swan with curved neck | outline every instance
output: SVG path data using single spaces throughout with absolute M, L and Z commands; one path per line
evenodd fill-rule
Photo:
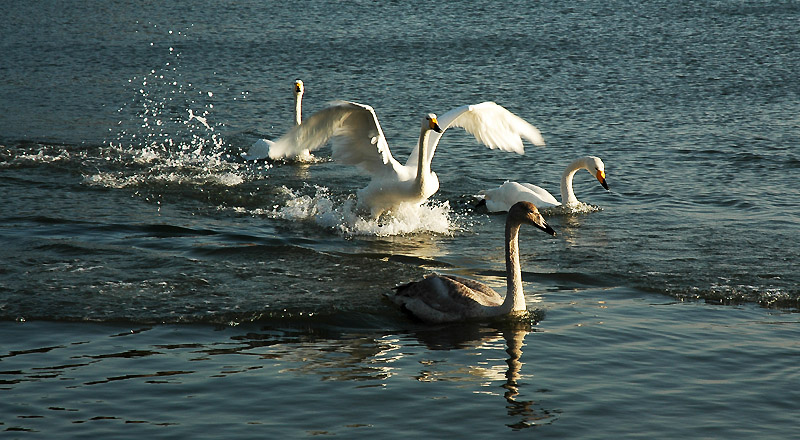
M 264 159 L 269 157 L 269 150 L 274 142 L 267 139 L 259 139 L 251 145 L 248 153 L 243 153 L 242 157 L 246 160 Z M 304 84 L 302 80 L 298 79 L 294 83 L 294 101 L 295 105 L 294 120 L 294 125 L 297 126 L 302 123 L 302 99 L 304 92 Z M 301 161 L 305 160 L 309 160 L 313 158 L 308 150 L 306 149 L 299 152 L 296 158 Z
M 609 190 L 605 175 L 604 164 L 600 158 L 593 156 L 586 156 L 577 159 L 568 165 L 562 174 L 560 187 L 561 195 L 561 202 L 557 201 L 550 193 L 538 186 L 527 183 L 522 183 L 507 181 L 498 188 L 483 191 L 485 205 L 489 212 L 497 212 L 506 211 L 515 203 L 519 201 L 528 201 L 540 208 L 544 208 L 564 205 L 569 207 L 573 207 L 581 204 L 574 193 L 572 183 L 576 172 L 581 169 L 585 169 L 597 179 L 605 189 Z
M 524 154 L 523 138 L 536 145 L 543 146 L 544 141 L 538 129 L 506 109 L 492 102 L 462 106 L 449 111 L 438 118 L 433 114 L 429 114 L 423 119 L 422 128 L 416 145 L 404 165 L 397 161 L 392 155 L 374 109 L 367 105 L 344 101 L 339 101 L 309 117 L 304 123 L 296 126 L 270 146 L 269 155 L 272 159 L 293 158 L 305 150 L 312 151 L 322 147 L 331 140 L 333 159 L 343 164 L 356 165 L 372 177 L 368 186 L 358 191 L 358 201 L 360 206 L 369 210 L 374 219 L 385 212 L 394 210 L 405 204 L 421 204 L 438 191 L 439 184 L 437 176 L 431 169 L 432 158 L 443 133 L 450 127 L 462 127 L 487 147 Z
M 396 287 L 396 293 L 388 298 L 410 314 L 423 321 L 433 323 L 453 322 L 462 320 L 506 315 L 527 310 L 523 289 L 519 258 L 518 235 L 522 223 L 532 225 L 554 236 L 556 232 L 547 224 L 535 206 L 528 202 L 520 202 L 512 206 L 507 215 L 505 227 L 505 255 L 507 290 L 504 298 L 491 288 L 477 281 L 448 275 L 430 274 L 421 280 Z

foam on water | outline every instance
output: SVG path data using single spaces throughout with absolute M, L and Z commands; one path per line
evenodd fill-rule
M 119 188 L 134 187 L 146 184 L 166 184 L 171 183 L 180 184 L 203 185 L 210 184 L 224 186 L 236 186 L 246 181 L 242 176 L 231 172 L 219 174 L 212 171 L 206 170 L 205 172 L 196 174 L 190 174 L 178 172 L 171 172 L 167 171 L 158 173 L 144 174 L 126 174 L 122 172 L 99 172 L 95 174 L 84 176 L 84 182 L 90 185 L 121 189 Z
M 554 207 L 546 208 L 541 210 L 542 214 L 547 215 L 562 215 L 581 214 L 585 214 L 595 212 L 602 210 L 599 206 L 590 205 L 579 201 L 578 204 L 568 206 L 562 205 Z
M 283 205 L 276 205 L 270 210 L 261 209 L 249 210 L 242 208 L 236 208 L 237 211 L 287 220 L 312 222 L 324 228 L 333 230 L 345 237 L 360 236 L 392 236 L 419 233 L 432 233 L 449 235 L 459 228 L 453 219 L 449 202 L 441 202 L 429 201 L 419 206 L 410 204 L 403 205 L 399 208 L 376 219 L 369 218 L 367 213 L 357 208 L 357 201 L 352 194 L 340 199 L 331 194 L 329 188 L 313 185 L 314 195 L 301 194 L 300 191 L 282 187 L 281 191 L 287 200 Z

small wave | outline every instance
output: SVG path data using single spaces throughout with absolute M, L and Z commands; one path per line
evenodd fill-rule
M 241 184 L 246 181 L 242 175 L 230 172 L 217 173 L 207 170 L 198 174 L 183 172 L 168 171 L 145 174 L 130 174 L 123 172 L 99 172 L 93 175 L 84 175 L 84 182 L 90 185 L 117 189 L 140 186 L 150 184 L 166 185 L 167 184 L 214 185 L 233 187 Z
M 377 219 L 366 218 L 358 207 L 355 197 L 350 195 L 341 200 L 331 194 L 328 188 L 314 185 L 315 193 L 312 195 L 303 195 L 297 191 L 282 187 L 287 200 L 283 206 L 276 205 L 272 210 L 258 209 L 249 211 L 243 208 L 233 208 L 240 212 L 248 212 L 254 215 L 264 215 L 274 218 L 295 221 L 309 221 L 325 228 L 334 230 L 346 237 L 359 236 L 376 236 L 380 237 L 402 235 L 424 232 L 449 235 L 457 228 L 452 219 L 449 201 L 440 202 L 430 201 L 418 206 L 410 204 L 403 205 L 389 214 L 385 214 Z
M 568 206 L 563 205 L 544 209 L 541 212 L 545 215 L 564 215 L 583 214 L 595 212 L 603 210 L 598 206 L 592 205 L 580 202 L 576 205 L 572 205 Z
M 0 146 L 0 167 L 7 168 L 31 166 L 61 162 L 67 162 L 71 160 L 76 152 L 71 152 L 62 145 L 35 144 L 21 144 L 11 148 Z
M 696 287 L 684 289 L 665 289 L 667 294 L 681 300 L 697 300 L 715 304 L 732 305 L 746 303 L 756 303 L 766 307 L 780 308 L 796 310 L 800 308 L 800 293 L 781 287 L 759 286 L 739 284 L 717 283 L 704 288 Z

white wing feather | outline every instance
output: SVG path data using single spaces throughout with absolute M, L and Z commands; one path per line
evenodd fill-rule
M 336 130 L 332 139 L 332 155 L 334 159 L 342 163 L 358 166 L 371 175 L 376 175 L 388 172 L 396 172 L 401 166 L 393 157 L 374 110 L 371 106 L 350 102 L 341 102 L 337 105 L 349 109 L 349 115 Z
M 428 160 L 432 160 L 437 145 L 445 130 L 451 127 L 461 127 L 474 136 L 477 141 L 492 149 L 497 149 L 524 154 L 523 138 L 537 146 L 544 146 L 545 142 L 539 130 L 528 122 L 501 106 L 493 102 L 484 102 L 479 104 L 462 106 L 451 110 L 438 117 L 438 121 L 443 133 L 432 132 L 429 139 Z M 406 165 L 416 165 L 419 145 L 412 153 Z
M 330 140 L 332 145 L 332 157 L 342 163 L 359 166 L 370 174 L 378 174 L 401 166 L 392 156 L 374 111 L 371 106 L 345 101 L 338 101 L 317 112 L 292 129 L 270 146 L 269 152 L 270 158 L 277 159 L 296 156 L 306 149 L 312 151 L 321 148 Z

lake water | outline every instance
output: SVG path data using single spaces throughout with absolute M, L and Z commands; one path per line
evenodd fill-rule
M 800 409 L 800 266 L 800 210 L 797 203 L 800 150 L 800 2 L 703 2 L 471 2 L 455 5 L 309 1 L 289 5 L 258 2 L 11 2 L 0 22 L 0 430 L 3 438 L 298 438 L 333 435 L 346 438 L 540 437 L 545 438 L 797 438 L 796 415 Z M 446 131 L 432 164 L 442 187 L 422 208 L 373 222 L 353 212 L 354 192 L 368 183 L 358 170 L 331 162 L 329 147 L 317 151 L 314 163 L 246 162 L 239 157 L 258 138 L 276 139 L 293 125 L 293 81 L 305 81 L 304 116 L 339 98 L 373 105 L 395 157 L 405 159 L 416 140 L 421 116 L 491 99 L 539 127 L 549 145 L 543 149 L 527 145 L 525 156 L 485 149 L 459 128 Z M 471 277 L 504 291 L 503 217 L 476 206 L 478 192 L 512 180 L 538 184 L 557 196 L 560 173 L 570 161 L 588 154 L 604 159 L 610 192 L 583 171 L 575 176 L 575 191 L 585 209 L 542 211 L 558 237 L 523 228 L 520 255 L 529 314 L 522 318 L 429 327 L 411 320 L 383 298 L 395 286 L 434 271 Z

